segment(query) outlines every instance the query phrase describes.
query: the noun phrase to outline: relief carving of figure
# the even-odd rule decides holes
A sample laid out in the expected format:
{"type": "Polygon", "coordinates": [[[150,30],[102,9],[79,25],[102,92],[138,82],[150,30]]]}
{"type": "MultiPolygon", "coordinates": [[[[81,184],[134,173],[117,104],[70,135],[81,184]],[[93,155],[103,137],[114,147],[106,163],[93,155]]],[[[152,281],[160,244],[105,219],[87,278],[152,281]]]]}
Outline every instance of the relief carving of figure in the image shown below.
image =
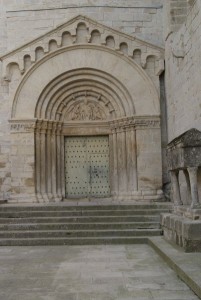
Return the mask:
{"type": "Polygon", "coordinates": [[[74,107],[71,113],[71,119],[74,120],[90,121],[97,120],[102,120],[104,117],[100,107],[96,104],[92,103],[88,103],[87,97],[83,102],[79,104],[74,107]]]}

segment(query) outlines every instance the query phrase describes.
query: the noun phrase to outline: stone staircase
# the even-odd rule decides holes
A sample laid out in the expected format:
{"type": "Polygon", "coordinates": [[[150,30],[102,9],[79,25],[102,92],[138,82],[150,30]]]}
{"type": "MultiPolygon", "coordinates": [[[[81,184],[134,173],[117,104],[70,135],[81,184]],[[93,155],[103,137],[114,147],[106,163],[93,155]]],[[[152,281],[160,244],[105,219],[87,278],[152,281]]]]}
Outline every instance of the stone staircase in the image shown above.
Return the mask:
{"type": "Polygon", "coordinates": [[[160,213],[169,212],[171,209],[171,205],[167,203],[145,204],[107,204],[103,205],[93,204],[71,205],[65,203],[40,205],[36,204],[30,205],[0,205],[0,246],[53,245],[81,245],[98,244],[145,243],[148,236],[157,236],[163,234],[160,225],[160,213]]]}

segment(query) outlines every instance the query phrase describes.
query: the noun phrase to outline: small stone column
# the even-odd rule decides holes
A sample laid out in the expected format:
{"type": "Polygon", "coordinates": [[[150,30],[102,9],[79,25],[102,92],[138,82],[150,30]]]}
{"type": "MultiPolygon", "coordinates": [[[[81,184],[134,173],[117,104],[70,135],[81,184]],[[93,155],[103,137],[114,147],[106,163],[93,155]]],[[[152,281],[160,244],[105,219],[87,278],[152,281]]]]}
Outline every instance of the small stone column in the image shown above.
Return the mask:
{"type": "Polygon", "coordinates": [[[56,166],[57,174],[57,192],[58,198],[57,200],[61,201],[62,197],[62,191],[61,184],[62,186],[61,177],[61,132],[62,124],[60,123],[57,124],[56,137],[56,150],[57,162],[56,166]]]}
{"type": "Polygon", "coordinates": [[[201,204],[200,206],[198,192],[197,178],[197,175],[198,167],[189,167],[188,170],[189,175],[190,179],[191,193],[192,200],[191,207],[192,208],[200,208],[201,204]]]}
{"type": "Polygon", "coordinates": [[[178,175],[179,175],[179,171],[177,170],[172,170],[170,171],[171,177],[171,179],[173,191],[173,195],[174,205],[176,206],[183,205],[182,201],[181,200],[180,191],[178,175]]]}
{"type": "Polygon", "coordinates": [[[118,193],[118,173],[117,150],[117,136],[115,126],[112,130],[112,144],[113,154],[112,152],[113,158],[113,169],[111,173],[112,183],[112,189],[111,193],[114,198],[117,197],[118,193]]]}
{"type": "Polygon", "coordinates": [[[65,149],[64,142],[64,136],[62,130],[63,132],[63,126],[62,126],[60,138],[61,140],[61,183],[62,199],[66,198],[65,197],[65,160],[64,147],[65,149]]]}
{"type": "Polygon", "coordinates": [[[126,158],[127,160],[126,153],[126,134],[125,129],[121,123],[119,129],[118,127],[117,136],[117,144],[118,162],[118,167],[119,185],[119,195],[120,199],[124,199],[125,195],[126,197],[127,189],[127,167],[126,158]]]}
{"type": "Polygon", "coordinates": [[[183,172],[186,180],[187,190],[187,197],[189,201],[188,204],[190,202],[191,204],[192,200],[191,193],[191,188],[189,174],[186,168],[185,170],[184,168],[183,172]]]}
{"type": "Polygon", "coordinates": [[[137,152],[136,135],[136,131],[134,127],[132,125],[131,130],[131,150],[132,156],[131,154],[131,159],[132,169],[131,167],[132,173],[132,181],[133,179],[132,186],[133,184],[132,192],[135,193],[138,189],[138,183],[137,166],[137,152]]]}
{"type": "Polygon", "coordinates": [[[44,202],[49,202],[49,200],[47,194],[47,187],[46,183],[47,175],[47,168],[46,170],[47,164],[46,147],[46,137],[47,125],[47,121],[43,120],[42,122],[41,129],[41,136],[40,134],[41,141],[40,146],[41,154],[40,152],[41,162],[41,192],[44,202]]]}
{"type": "Polygon", "coordinates": [[[52,201],[53,198],[52,191],[51,172],[52,164],[52,157],[51,140],[52,122],[50,121],[48,122],[47,131],[47,194],[50,201],[52,201]]]}
{"type": "Polygon", "coordinates": [[[37,120],[37,123],[35,133],[35,142],[36,160],[35,165],[36,171],[35,171],[36,189],[36,195],[38,202],[42,202],[43,201],[41,193],[41,144],[40,146],[41,140],[40,134],[41,126],[41,121],[39,120],[37,120]]]}
{"type": "Polygon", "coordinates": [[[57,184],[56,163],[57,158],[56,151],[56,138],[57,122],[53,122],[52,132],[51,139],[52,158],[52,162],[51,167],[52,167],[51,172],[52,183],[52,187],[53,201],[57,201],[58,196],[57,195],[57,184]]]}

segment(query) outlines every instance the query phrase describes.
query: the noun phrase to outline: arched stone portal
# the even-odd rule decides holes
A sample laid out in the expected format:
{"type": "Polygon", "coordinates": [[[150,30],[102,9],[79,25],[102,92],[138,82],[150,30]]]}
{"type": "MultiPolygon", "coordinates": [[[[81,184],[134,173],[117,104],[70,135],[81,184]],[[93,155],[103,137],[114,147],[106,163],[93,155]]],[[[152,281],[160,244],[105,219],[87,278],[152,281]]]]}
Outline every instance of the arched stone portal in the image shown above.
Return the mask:
{"type": "MultiPolygon", "coordinates": [[[[101,166],[90,166],[96,174],[101,169],[106,171],[108,178],[107,196],[114,199],[153,200],[161,199],[162,195],[160,119],[159,97],[155,84],[139,64],[129,57],[130,49],[125,53],[106,45],[83,43],[73,45],[65,45],[58,49],[48,50],[50,52],[38,60],[26,71],[19,84],[14,97],[10,122],[13,151],[11,157],[11,163],[18,160],[23,162],[23,170],[20,165],[18,176],[22,184],[20,191],[11,195],[12,200],[20,200],[24,199],[37,202],[60,201],[73,195],[68,192],[69,166],[67,160],[68,155],[66,151],[71,140],[83,139],[91,142],[91,137],[100,142],[108,140],[108,151],[99,154],[99,158],[108,156],[101,166]],[[109,166],[105,165],[107,160],[109,166]]],[[[93,163],[99,160],[94,157],[93,163]]],[[[96,177],[102,177],[100,172],[96,177]]],[[[95,147],[104,147],[101,144],[95,147]]],[[[149,55],[145,54],[143,60],[149,55]]],[[[74,196],[79,197],[79,192],[74,196]]],[[[92,197],[90,193],[86,196],[92,197]]]]}
{"type": "Polygon", "coordinates": [[[64,143],[65,137],[74,136],[109,136],[109,167],[110,172],[109,183],[111,192],[109,196],[119,199],[142,199],[158,197],[161,182],[160,175],[160,135],[158,95],[153,85],[145,73],[136,64],[104,47],[90,46],[84,47],[83,45],[70,47],[57,52],[40,61],[23,79],[17,91],[13,106],[12,117],[12,130],[16,129],[16,122],[22,124],[24,118],[30,132],[21,132],[17,142],[19,147],[20,141],[25,141],[27,137],[35,144],[34,160],[33,197],[40,201],[59,201],[65,198],[68,193],[65,189],[65,154],[64,143]],[[157,177],[153,172],[157,170],[157,177]],[[28,124],[32,124],[31,128],[28,124]]]}

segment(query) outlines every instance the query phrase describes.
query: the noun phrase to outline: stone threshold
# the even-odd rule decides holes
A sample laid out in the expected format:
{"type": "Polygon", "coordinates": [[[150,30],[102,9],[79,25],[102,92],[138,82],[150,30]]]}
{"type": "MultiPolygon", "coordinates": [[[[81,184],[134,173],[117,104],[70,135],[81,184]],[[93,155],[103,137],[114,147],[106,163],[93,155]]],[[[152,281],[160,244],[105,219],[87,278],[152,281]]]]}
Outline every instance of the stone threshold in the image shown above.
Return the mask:
{"type": "Polygon", "coordinates": [[[152,247],[169,266],[172,269],[176,272],[177,276],[187,284],[201,300],[201,278],[200,274],[201,270],[201,253],[185,253],[182,249],[177,246],[175,246],[166,241],[163,237],[152,237],[147,239],[148,244],[152,247]]]}
{"type": "Polygon", "coordinates": [[[66,200],[59,202],[48,202],[40,203],[32,202],[34,203],[26,202],[12,202],[12,201],[5,203],[5,202],[0,203],[0,207],[12,207],[17,206],[15,207],[24,206],[30,207],[36,206],[34,207],[47,206],[81,206],[95,206],[122,205],[122,206],[127,205],[155,205],[153,206],[161,205],[168,206],[172,209],[172,204],[171,202],[159,201],[146,201],[138,200],[140,201],[132,200],[123,200],[103,199],[95,199],[91,200],[87,199],[81,199],[77,200],[66,200]]]}

